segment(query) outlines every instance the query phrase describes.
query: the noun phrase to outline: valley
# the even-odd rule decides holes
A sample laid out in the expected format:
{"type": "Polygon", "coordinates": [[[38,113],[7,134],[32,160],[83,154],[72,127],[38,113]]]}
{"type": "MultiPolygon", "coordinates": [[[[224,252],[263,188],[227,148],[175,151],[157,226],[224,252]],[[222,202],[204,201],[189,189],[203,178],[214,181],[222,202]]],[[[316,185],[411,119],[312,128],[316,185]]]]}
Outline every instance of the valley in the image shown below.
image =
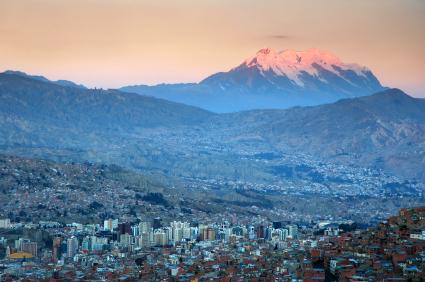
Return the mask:
{"type": "MultiPolygon", "coordinates": [[[[117,165],[137,175],[142,174],[157,180],[167,190],[182,194],[183,202],[190,202],[189,208],[197,211],[205,216],[222,212],[220,206],[224,204],[229,214],[253,214],[267,218],[286,218],[298,221],[309,221],[321,218],[351,219],[364,223],[376,222],[389,216],[403,206],[421,205],[424,201],[425,111],[424,100],[413,98],[394,88],[371,96],[342,100],[336,103],[310,107],[297,107],[285,110],[260,110],[223,114],[216,114],[197,108],[153,98],[111,90],[93,90],[59,86],[51,83],[11,74],[2,74],[0,80],[1,115],[0,149],[4,154],[36,159],[48,159],[61,163],[83,163],[87,161],[101,165],[117,165]]],[[[133,195],[120,184],[109,192],[133,195]]],[[[124,205],[137,206],[135,202],[130,201],[124,205]]],[[[177,201],[172,206],[180,207],[177,201]]]]}

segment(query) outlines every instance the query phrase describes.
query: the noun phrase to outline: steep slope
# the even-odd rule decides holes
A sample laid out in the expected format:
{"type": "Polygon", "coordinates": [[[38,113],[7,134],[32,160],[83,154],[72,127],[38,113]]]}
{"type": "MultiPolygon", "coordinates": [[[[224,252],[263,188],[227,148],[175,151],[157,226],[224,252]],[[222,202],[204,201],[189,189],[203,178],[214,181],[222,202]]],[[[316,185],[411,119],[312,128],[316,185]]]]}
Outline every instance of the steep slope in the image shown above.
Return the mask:
{"type": "Polygon", "coordinates": [[[129,171],[115,165],[110,166],[85,162],[81,164],[69,163],[55,163],[50,161],[17,157],[0,154],[0,204],[2,208],[0,212],[0,217],[8,217],[15,221],[29,221],[48,220],[69,223],[79,220],[83,222],[91,222],[109,217],[122,215],[131,205],[134,212],[159,213],[163,207],[155,206],[150,211],[146,211],[142,196],[152,193],[160,193],[166,190],[165,186],[152,178],[129,171]],[[121,205],[122,200],[127,205],[121,205]],[[123,195],[128,197],[123,199],[123,195]]]}
{"type": "Polygon", "coordinates": [[[383,89],[380,83],[369,69],[355,64],[345,64],[333,54],[315,49],[311,49],[304,51],[285,50],[280,53],[268,48],[258,50],[256,55],[244,61],[242,64],[228,72],[216,74],[203,80],[200,84],[214,85],[224,89],[233,89],[240,92],[268,95],[275,93],[285,94],[286,93],[306,93],[313,94],[317,96],[324,95],[325,100],[334,96],[337,98],[362,96],[376,92],[383,89]]]}
{"type": "Polygon", "coordinates": [[[122,93],[118,91],[90,90],[59,86],[49,82],[44,82],[25,77],[9,74],[0,74],[0,149],[9,153],[47,158],[62,161],[81,161],[88,160],[112,163],[117,163],[131,167],[148,167],[152,168],[157,161],[145,156],[155,154],[150,148],[153,141],[148,141],[140,137],[146,132],[163,128],[172,128],[187,125],[194,125],[208,118],[213,114],[203,110],[154,98],[146,97],[136,94],[122,93]]]}
{"type": "MultiPolygon", "coordinates": [[[[175,182],[172,189],[155,177],[137,173],[115,165],[98,164],[86,162],[82,163],[61,163],[38,159],[26,158],[0,154],[0,206],[0,217],[10,218],[14,222],[19,222],[55,221],[63,223],[100,221],[109,218],[125,218],[129,220],[134,220],[141,215],[145,218],[152,218],[160,216],[164,220],[188,220],[202,216],[206,213],[222,213],[222,205],[214,203],[206,203],[211,200],[197,191],[189,191],[175,182]]],[[[228,203],[234,213],[249,213],[249,208],[242,208],[228,203]]],[[[239,198],[249,201],[251,199],[242,197],[239,198]]],[[[210,198],[215,196],[212,192],[210,198]]]]}
{"type": "Polygon", "coordinates": [[[272,108],[273,109],[282,109],[295,106],[317,105],[336,101],[342,98],[357,97],[371,94],[385,89],[368,68],[354,64],[346,64],[333,54],[315,49],[311,49],[304,51],[287,50],[279,52],[266,48],[260,50],[252,57],[245,60],[238,66],[227,72],[222,72],[211,75],[197,84],[163,84],[151,87],[143,85],[129,86],[120,88],[124,91],[149,95],[196,106],[217,112],[233,112],[243,110],[272,108]]]}
{"type": "Polygon", "coordinates": [[[201,188],[182,185],[168,186],[160,182],[158,178],[137,173],[115,165],[96,164],[87,162],[81,163],[61,163],[0,154],[0,217],[9,218],[14,222],[35,222],[48,220],[63,223],[79,222],[84,223],[100,222],[109,218],[121,218],[133,222],[139,218],[150,219],[160,216],[165,222],[176,220],[196,221],[202,218],[222,218],[229,210],[231,216],[238,215],[252,217],[258,214],[266,217],[279,219],[275,211],[282,211],[288,219],[295,215],[294,219],[306,221],[319,215],[331,215],[335,218],[350,218],[359,222],[369,223],[393,212],[400,206],[416,206],[424,204],[425,199],[403,193],[404,197],[389,196],[384,203],[379,197],[359,198],[352,197],[346,200],[330,195],[290,195],[266,194],[262,191],[234,189],[205,185],[201,188]],[[334,209],[336,205],[341,209],[334,209]],[[370,214],[375,215],[371,219],[370,214]]]}
{"type": "Polygon", "coordinates": [[[169,127],[186,124],[195,124],[210,116],[209,112],[192,107],[134,94],[125,94],[118,91],[108,90],[90,90],[58,86],[52,83],[40,81],[12,74],[0,74],[0,112],[4,118],[13,116],[18,119],[25,119],[34,123],[59,127],[98,131],[104,130],[109,131],[131,131],[140,128],[150,128],[158,126],[164,126],[169,127]]]}

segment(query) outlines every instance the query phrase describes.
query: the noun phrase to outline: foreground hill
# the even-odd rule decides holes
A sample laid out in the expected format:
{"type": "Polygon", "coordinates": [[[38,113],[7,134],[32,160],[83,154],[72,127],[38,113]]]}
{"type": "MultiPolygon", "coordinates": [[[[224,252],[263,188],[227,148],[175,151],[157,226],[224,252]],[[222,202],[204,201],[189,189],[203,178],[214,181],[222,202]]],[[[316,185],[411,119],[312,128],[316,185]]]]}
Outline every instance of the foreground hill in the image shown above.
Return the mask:
{"type": "Polygon", "coordinates": [[[226,72],[221,72],[211,75],[197,84],[163,84],[151,87],[143,85],[124,87],[120,90],[163,98],[169,100],[196,106],[216,112],[233,112],[243,110],[270,108],[281,109],[296,106],[317,105],[336,101],[342,98],[357,97],[371,94],[385,89],[378,80],[368,68],[355,64],[346,64],[333,54],[316,49],[311,49],[304,51],[285,50],[278,52],[269,48],[260,50],[253,56],[245,60],[238,66],[226,72]]]}
{"type": "Polygon", "coordinates": [[[126,213],[134,217],[137,212],[158,213],[166,201],[165,198],[159,206],[151,206],[147,196],[155,193],[159,195],[164,190],[164,186],[151,178],[127,171],[117,166],[97,165],[86,162],[82,164],[70,163],[56,163],[49,161],[15,157],[6,155],[0,155],[0,203],[2,207],[0,217],[8,217],[15,221],[31,221],[46,220],[66,222],[92,222],[126,213]],[[131,213],[129,203],[132,203],[131,213]],[[130,198],[125,200],[123,196],[130,198]]]}
{"type": "MultiPolygon", "coordinates": [[[[207,204],[207,201],[215,200],[214,192],[203,195],[197,190],[188,190],[180,186],[170,186],[166,184],[167,180],[137,173],[115,165],[109,165],[86,162],[82,163],[59,163],[46,160],[20,157],[0,154],[0,203],[1,207],[0,218],[9,218],[15,222],[22,222],[55,221],[63,223],[81,222],[92,223],[101,221],[108,218],[117,218],[134,222],[137,218],[150,219],[160,217],[164,220],[188,220],[193,217],[194,221],[223,212],[222,205],[214,202],[207,204]]],[[[253,200],[240,194],[237,202],[227,202],[227,206],[231,209],[233,213],[248,214],[250,202],[258,203],[258,199],[253,200]]],[[[264,206],[269,203],[265,201],[264,206]]]]}
{"type": "Polygon", "coordinates": [[[368,224],[392,214],[401,206],[414,206],[424,204],[424,198],[400,191],[404,197],[391,193],[384,200],[379,196],[367,197],[363,196],[343,198],[337,195],[327,195],[303,193],[302,195],[287,193],[283,194],[243,189],[228,189],[222,185],[209,185],[205,182],[202,186],[192,187],[184,185],[168,185],[154,177],[136,173],[115,165],[96,164],[87,162],[81,163],[58,163],[45,160],[25,158],[0,154],[0,218],[9,218],[14,222],[23,222],[54,221],[62,223],[71,223],[76,222],[87,223],[100,222],[108,218],[118,218],[123,221],[134,222],[138,219],[151,219],[159,216],[163,221],[182,220],[196,222],[206,220],[218,220],[226,216],[233,216],[237,214],[238,218],[251,219],[256,216],[273,220],[295,220],[299,222],[310,222],[310,220],[319,219],[324,215],[330,215],[336,220],[350,218],[358,222],[368,224]],[[334,205],[341,208],[335,210],[334,205]]]}

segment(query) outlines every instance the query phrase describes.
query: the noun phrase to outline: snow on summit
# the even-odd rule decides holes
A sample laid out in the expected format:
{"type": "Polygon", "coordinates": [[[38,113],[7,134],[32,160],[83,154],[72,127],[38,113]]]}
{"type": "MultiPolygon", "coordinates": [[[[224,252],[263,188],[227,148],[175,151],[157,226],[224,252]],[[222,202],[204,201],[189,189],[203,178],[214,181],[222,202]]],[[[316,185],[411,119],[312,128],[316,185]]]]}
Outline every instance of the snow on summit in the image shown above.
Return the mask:
{"type": "Polygon", "coordinates": [[[370,71],[366,67],[355,64],[348,64],[344,63],[336,56],[332,53],[313,48],[303,51],[297,51],[290,49],[278,52],[270,48],[263,48],[258,51],[255,56],[247,59],[239,66],[236,68],[250,68],[255,67],[264,72],[271,71],[277,75],[282,76],[286,76],[295,83],[300,86],[304,84],[300,78],[300,74],[305,72],[318,78],[325,82],[325,79],[319,77],[319,69],[322,68],[342,77],[340,74],[339,70],[349,70],[353,71],[358,75],[364,76],[366,71],[370,71]]]}
{"type": "Polygon", "coordinates": [[[309,49],[304,51],[286,50],[278,52],[270,48],[259,49],[252,57],[245,60],[238,66],[227,71],[214,73],[196,84],[184,85],[161,85],[149,88],[145,86],[137,87],[127,87],[126,91],[150,95],[196,106],[215,112],[227,112],[265,108],[269,109],[280,108],[286,108],[294,106],[308,106],[333,102],[342,99],[369,95],[385,89],[371,71],[365,67],[355,64],[347,64],[331,53],[315,49],[309,49]]]}

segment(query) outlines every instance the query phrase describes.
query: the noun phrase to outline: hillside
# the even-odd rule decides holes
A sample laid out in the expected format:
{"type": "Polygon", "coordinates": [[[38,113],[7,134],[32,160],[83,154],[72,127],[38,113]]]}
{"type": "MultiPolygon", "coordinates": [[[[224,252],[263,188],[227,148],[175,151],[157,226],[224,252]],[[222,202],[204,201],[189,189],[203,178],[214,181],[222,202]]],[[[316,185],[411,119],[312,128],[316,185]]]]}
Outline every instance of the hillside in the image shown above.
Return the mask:
{"type": "MultiPolygon", "coordinates": [[[[46,160],[20,157],[0,154],[0,204],[2,208],[0,212],[0,217],[7,217],[16,222],[25,222],[30,220],[34,222],[50,220],[63,223],[82,222],[92,223],[111,218],[119,218],[134,222],[137,218],[152,219],[159,216],[164,220],[174,220],[180,218],[185,221],[192,217],[198,220],[203,217],[207,218],[223,211],[220,203],[226,202],[233,213],[245,214],[249,213],[250,202],[259,203],[249,198],[231,191],[217,203],[218,197],[215,192],[203,194],[199,189],[193,190],[186,189],[177,182],[169,184],[171,180],[158,176],[148,176],[114,165],[99,164],[87,162],[81,163],[68,162],[59,163],[46,160]],[[233,198],[237,195],[237,201],[225,201],[233,198]]],[[[269,202],[261,204],[265,207],[269,202]]]]}
{"type": "Polygon", "coordinates": [[[116,136],[129,136],[141,130],[158,127],[170,128],[175,126],[196,124],[212,115],[209,112],[196,108],[135,94],[124,94],[120,92],[111,90],[90,90],[71,87],[64,87],[51,83],[14,74],[2,73],[0,77],[0,120],[1,126],[0,143],[4,145],[11,144],[19,144],[27,146],[72,147],[90,146],[90,142],[104,142],[103,138],[115,139],[116,136]]]}
{"type": "Polygon", "coordinates": [[[86,162],[81,164],[71,163],[56,163],[49,161],[15,157],[6,155],[0,155],[0,203],[2,207],[0,217],[8,217],[15,221],[22,221],[31,220],[35,222],[48,219],[52,221],[68,222],[68,223],[77,221],[88,222],[125,214],[135,217],[136,213],[145,212],[149,214],[159,213],[161,206],[152,206],[142,198],[150,193],[160,193],[164,191],[164,186],[157,181],[149,177],[133,173],[116,166],[99,165],[86,162]]]}
{"type": "Polygon", "coordinates": [[[402,190],[388,194],[384,202],[380,196],[362,196],[343,198],[337,195],[301,192],[280,194],[272,191],[268,192],[248,189],[237,189],[208,182],[199,183],[195,186],[176,183],[172,185],[162,183],[158,179],[169,181],[157,176],[148,176],[131,171],[115,165],[88,163],[58,163],[46,160],[25,158],[0,154],[0,217],[8,217],[14,222],[27,222],[50,221],[64,223],[80,222],[85,223],[99,222],[108,218],[119,218],[124,221],[134,222],[141,219],[146,220],[160,216],[164,222],[172,220],[212,220],[221,218],[225,215],[237,215],[241,218],[251,218],[258,215],[273,220],[282,218],[304,222],[326,215],[331,215],[335,218],[349,218],[362,223],[372,223],[392,213],[401,206],[413,206],[423,204],[424,200],[402,190]],[[333,208],[334,204],[343,207],[337,210],[333,208]],[[400,198],[398,193],[405,196],[400,198]]]}
{"type": "Polygon", "coordinates": [[[83,130],[113,131],[117,130],[124,131],[135,130],[139,128],[150,128],[160,126],[170,127],[178,125],[193,124],[203,120],[212,114],[196,108],[162,100],[133,94],[124,94],[118,91],[91,89],[91,90],[60,86],[56,84],[12,74],[4,73],[0,75],[0,97],[2,101],[0,112],[17,118],[28,119],[38,123],[51,124],[52,126],[77,128],[83,130]]]}
{"type": "Polygon", "coordinates": [[[344,163],[380,168],[398,175],[410,178],[425,179],[425,171],[421,168],[425,167],[425,101],[421,99],[415,99],[397,89],[391,89],[369,96],[343,100],[330,104],[312,107],[294,108],[283,111],[256,111],[233,114],[224,116],[227,123],[224,127],[234,124],[247,124],[244,130],[238,133],[239,137],[254,134],[261,136],[263,141],[271,144],[275,149],[288,153],[306,153],[328,161],[336,161],[344,163]]]}
{"type": "Polygon", "coordinates": [[[3,73],[0,77],[0,148],[7,153],[53,159],[59,161],[91,161],[116,164],[137,170],[181,177],[222,179],[267,183],[278,181],[269,164],[265,165],[250,158],[256,155],[271,152],[279,158],[282,154],[290,154],[301,160],[303,154],[312,160],[380,169],[399,177],[424,181],[425,177],[423,169],[424,163],[424,101],[410,97],[399,90],[392,89],[370,96],[342,100],[335,103],[311,107],[298,107],[285,110],[260,110],[218,115],[196,108],[149,97],[112,90],[90,90],[59,86],[55,84],[3,73]]]}

